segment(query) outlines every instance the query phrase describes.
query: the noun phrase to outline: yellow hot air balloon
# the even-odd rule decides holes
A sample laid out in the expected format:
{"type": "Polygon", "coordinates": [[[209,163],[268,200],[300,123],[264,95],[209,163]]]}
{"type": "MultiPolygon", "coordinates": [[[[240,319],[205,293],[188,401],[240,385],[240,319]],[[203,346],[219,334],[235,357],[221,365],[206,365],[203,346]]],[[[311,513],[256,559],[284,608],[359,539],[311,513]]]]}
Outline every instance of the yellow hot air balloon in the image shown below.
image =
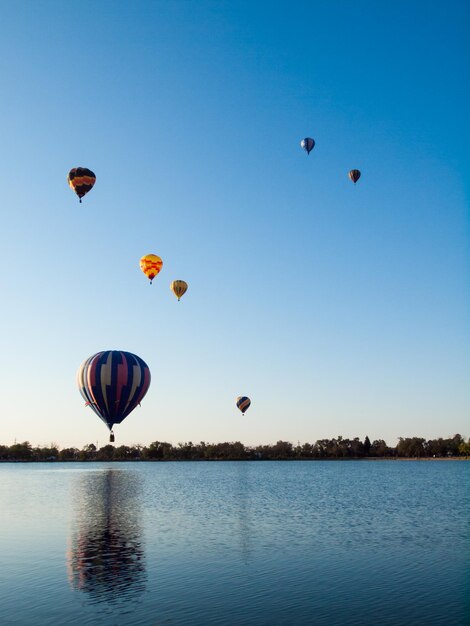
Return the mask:
{"type": "Polygon", "coordinates": [[[161,258],[159,256],[152,254],[147,254],[140,259],[140,267],[142,271],[149,279],[151,284],[154,277],[160,272],[163,263],[161,258]]]}
{"type": "Polygon", "coordinates": [[[171,283],[170,288],[178,299],[178,302],[180,299],[188,289],[188,286],[186,282],[182,280],[175,280],[171,283]]]}

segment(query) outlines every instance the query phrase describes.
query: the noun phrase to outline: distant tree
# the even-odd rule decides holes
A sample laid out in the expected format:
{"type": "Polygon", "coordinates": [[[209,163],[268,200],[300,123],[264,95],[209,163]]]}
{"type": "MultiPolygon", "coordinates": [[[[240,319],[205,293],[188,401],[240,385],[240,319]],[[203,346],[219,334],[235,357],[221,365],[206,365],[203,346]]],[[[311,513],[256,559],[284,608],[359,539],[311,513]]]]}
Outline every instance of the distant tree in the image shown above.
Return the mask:
{"type": "Polygon", "coordinates": [[[420,458],[426,456],[425,445],[425,439],[416,437],[408,438],[404,438],[400,437],[397,446],[397,452],[398,456],[408,458],[420,458]]]}
{"type": "Polygon", "coordinates": [[[132,458],[133,451],[130,447],[125,445],[121,445],[121,446],[115,448],[113,455],[113,459],[116,460],[128,460],[132,458]]]}
{"type": "Polygon", "coordinates": [[[115,451],[115,447],[111,444],[107,444],[99,449],[96,454],[96,459],[99,460],[107,460],[105,461],[113,460],[115,451]]]}
{"type": "Polygon", "coordinates": [[[91,443],[81,448],[83,449],[79,451],[78,458],[80,461],[84,461],[95,460],[96,456],[97,449],[95,445],[96,444],[91,443]]]}
{"type": "Polygon", "coordinates": [[[136,460],[141,459],[142,455],[143,446],[139,445],[134,445],[129,447],[129,451],[128,458],[134,460],[136,460]]]}
{"type": "Polygon", "coordinates": [[[343,439],[341,435],[336,438],[333,438],[327,441],[327,456],[331,458],[338,458],[342,456],[343,439]]]}
{"type": "Polygon", "coordinates": [[[313,457],[314,450],[314,446],[312,444],[308,443],[304,443],[301,447],[301,452],[300,456],[303,458],[309,458],[313,457]]]}
{"type": "Polygon", "coordinates": [[[175,458],[183,460],[189,460],[197,458],[196,452],[193,445],[191,441],[190,442],[184,443],[180,442],[177,447],[175,451],[175,458]]]}
{"type": "Polygon", "coordinates": [[[11,446],[0,445],[0,461],[47,461],[57,459],[63,461],[86,461],[97,460],[102,461],[117,460],[121,461],[142,459],[149,460],[239,460],[245,459],[268,460],[344,458],[381,457],[385,458],[398,456],[408,458],[431,456],[441,457],[446,456],[470,455],[470,439],[466,442],[459,433],[446,439],[439,438],[426,441],[420,437],[399,438],[396,448],[388,447],[384,440],[375,440],[371,443],[367,435],[362,443],[358,436],[351,439],[340,436],[330,439],[317,440],[314,444],[298,442],[296,446],[289,442],[280,440],[273,445],[244,446],[240,441],[232,442],[209,443],[202,441],[197,445],[191,442],[179,443],[175,448],[168,442],[153,441],[147,448],[139,444],[131,447],[124,445],[117,447],[107,445],[99,449],[92,442],[80,450],[73,448],[67,448],[60,450],[58,445],[52,442],[49,446],[33,448],[28,440],[11,446]]]}
{"type": "Polygon", "coordinates": [[[364,445],[357,436],[354,439],[348,442],[349,457],[350,455],[354,458],[360,458],[364,456],[364,445]]]}
{"type": "Polygon", "coordinates": [[[242,460],[245,456],[245,449],[244,445],[240,442],[226,442],[219,444],[217,444],[213,447],[216,455],[216,458],[220,459],[235,460],[242,460]]]}
{"type": "Polygon", "coordinates": [[[459,454],[459,450],[461,445],[465,443],[465,442],[463,438],[460,434],[455,434],[449,442],[449,448],[448,452],[450,452],[452,456],[458,456],[459,454]]]}
{"type": "Polygon", "coordinates": [[[215,458],[215,447],[213,444],[207,443],[204,442],[204,447],[203,445],[202,450],[203,458],[206,459],[211,459],[215,458]]]}
{"type": "Polygon", "coordinates": [[[9,455],[12,460],[26,460],[24,461],[32,460],[33,454],[32,446],[29,441],[25,441],[25,442],[12,445],[9,450],[9,455]]]}
{"type": "Polygon", "coordinates": [[[292,458],[293,454],[293,448],[292,443],[279,440],[273,448],[272,450],[273,458],[284,459],[292,458]]]}
{"type": "Polygon", "coordinates": [[[62,461],[74,461],[79,459],[79,450],[76,448],[66,448],[59,451],[59,460],[62,461]]]}
{"type": "Polygon", "coordinates": [[[463,439],[459,446],[459,454],[465,456],[470,456],[470,437],[466,443],[463,439]]]}
{"type": "Polygon", "coordinates": [[[268,445],[258,445],[255,449],[255,454],[258,459],[259,460],[263,460],[272,459],[272,446],[268,445]]]}
{"type": "Polygon", "coordinates": [[[371,445],[370,452],[370,456],[377,457],[382,457],[389,456],[389,452],[390,450],[387,445],[385,441],[380,439],[381,440],[374,440],[371,445]]]}
{"type": "Polygon", "coordinates": [[[39,446],[33,449],[33,456],[34,460],[39,461],[52,461],[57,460],[58,456],[59,456],[59,452],[57,447],[52,447],[53,444],[51,444],[51,447],[45,447],[41,448],[39,446]]]}
{"type": "Polygon", "coordinates": [[[143,449],[143,458],[151,460],[166,459],[173,458],[171,453],[173,449],[170,443],[156,441],[151,443],[148,447],[143,449]]]}
{"type": "Polygon", "coordinates": [[[441,438],[437,439],[426,441],[425,447],[427,456],[434,457],[441,457],[446,455],[447,451],[447,444],[445,440],[441,438]]]}
{"type": "Polygon", "coordinates": [[[317,440],[313,447],[313,453],[314,457],[319,458],[324,458],[328,456],[329,440],[325,439],[321,440],[317,440]]]}

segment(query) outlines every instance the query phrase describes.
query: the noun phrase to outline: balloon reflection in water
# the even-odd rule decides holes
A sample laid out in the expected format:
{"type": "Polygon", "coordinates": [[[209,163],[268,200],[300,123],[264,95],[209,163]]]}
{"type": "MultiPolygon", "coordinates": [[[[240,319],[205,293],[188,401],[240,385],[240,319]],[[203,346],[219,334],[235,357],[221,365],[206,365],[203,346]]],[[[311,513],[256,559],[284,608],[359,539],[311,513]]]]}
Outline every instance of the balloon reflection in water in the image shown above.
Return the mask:
{"type": "Polygon", "coordinates": [[[138,472],[113,469],[81,472],[74,491],[75,505],[75,517],[67,557],[68,580],[73,588],[86,593],[93,602],[126,602],[140,595],[145,589],[146,578],[145,559],[140,521],[141,480],[138,472]]]}
{"type": "Polygon", "coordinates": [[[234,486],[234,500],[238,531],[240,542],[241,554],[244,564],[247,565],[253,560],[252,554],[253,552],[251,542],[254,533],[252,516],[253,502],[250,502],[249,494],[254,493],[251,476],[253,465],[242,462],[233,466],[236,473],[236,478],[234,486]]]}

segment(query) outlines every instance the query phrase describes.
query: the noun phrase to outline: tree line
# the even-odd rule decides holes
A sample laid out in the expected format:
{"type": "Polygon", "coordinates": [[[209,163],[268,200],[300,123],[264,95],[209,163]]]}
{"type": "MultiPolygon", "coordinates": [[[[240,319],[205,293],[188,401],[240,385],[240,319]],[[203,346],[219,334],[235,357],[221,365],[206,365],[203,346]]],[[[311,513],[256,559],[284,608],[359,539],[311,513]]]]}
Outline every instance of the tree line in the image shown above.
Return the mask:
{"type": "Polygon", "coordinates": [[[92,443],[81,448],[61,448],[56,444],[44,447],[33,447],[29,441],[14,444],[10,446],[0,445],[0,461],[28,461],[32,462],[51,461],[171,461],[194,460],[281,460],[395,458],[441,458],[470,456],[470,437],[466,442],[460,434],[456,434],[452,438],[427,440],[419,437],[404,438],[400,437],[395,447],[389,447],[383,439],[370,441],[368,436],[362,441],[357,437],[352,439],[340,437],[318,440],[314,443],[293,444],[282,440],[273,445],[246,446],[240,442],[207,443],[202,441],[197,444],[191,442],[179,443],[175,446],[167,442],[154,441],[147,446],[138,445],[128,446],[114,446],[109,444],[99,448],[92,443]]]}

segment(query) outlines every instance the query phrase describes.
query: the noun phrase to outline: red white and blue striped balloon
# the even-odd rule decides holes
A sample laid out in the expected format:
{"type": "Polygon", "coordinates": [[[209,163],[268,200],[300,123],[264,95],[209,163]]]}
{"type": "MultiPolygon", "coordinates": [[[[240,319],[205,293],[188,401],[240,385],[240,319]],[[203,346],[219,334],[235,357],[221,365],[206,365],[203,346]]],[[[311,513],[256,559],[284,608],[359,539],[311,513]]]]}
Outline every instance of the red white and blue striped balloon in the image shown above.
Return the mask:
{"type": "Polygon", "coordinates": [[[134,409],[141,402],[148,390],[151,379],[149,367],[140,357],[129,352],[110,350],[96,353],[85,360],[78,370],[77,377],[78,386],[81,394],[85,401],[110,429],[116,424],[121,423],[134,409]]]}
{"type": "Polygon", "coordinates": [[[244,416],[244,414],[251,404],[251,400],[247,397],[242,396],[244,397],[238,397],[236,402],[237,406],[242,413],[244,416]]]}

